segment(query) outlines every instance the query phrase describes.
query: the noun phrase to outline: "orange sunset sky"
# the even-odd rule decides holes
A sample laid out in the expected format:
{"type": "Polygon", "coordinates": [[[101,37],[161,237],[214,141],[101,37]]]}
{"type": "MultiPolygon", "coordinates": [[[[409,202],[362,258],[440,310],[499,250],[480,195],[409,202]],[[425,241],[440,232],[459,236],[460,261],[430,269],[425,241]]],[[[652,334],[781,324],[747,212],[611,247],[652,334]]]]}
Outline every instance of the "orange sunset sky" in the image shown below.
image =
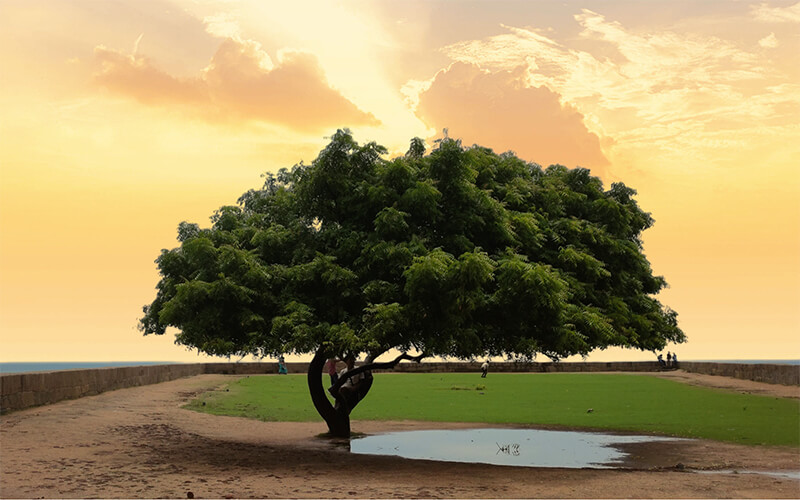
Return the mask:
{"type": "MultiPolygon", "coordinates": [[[[655,271],[671,284],[658,298],[676,311],[689,343],[668,347],[684,359],[800,359],[800,2],[746,0],[598,1],[432,1],[1,0],[0,15],[0,361],[55,361],[206,360],[174,343],[172,337],[143,337],[135,327],[143,305],[152,301],[158,276],[154,262],[161,249],[176,247],[176,227],[183,219],[206,225],[214,209],[261,185],[260,174],[312,160],[337,128],[351,127],[358,142],[378,141],[396,155],[405,152],[412,136],[426,137],[428,145],[445,128],[466,145],[476,143],[539,163],[588,167],[608,185],[619,180],[638,190],[638,201],[657,221],[644,235],[645,251],[655,271]]],[[[613,349],[592,354],[589,361],[653,359],[653,354],[613,349]]]]}

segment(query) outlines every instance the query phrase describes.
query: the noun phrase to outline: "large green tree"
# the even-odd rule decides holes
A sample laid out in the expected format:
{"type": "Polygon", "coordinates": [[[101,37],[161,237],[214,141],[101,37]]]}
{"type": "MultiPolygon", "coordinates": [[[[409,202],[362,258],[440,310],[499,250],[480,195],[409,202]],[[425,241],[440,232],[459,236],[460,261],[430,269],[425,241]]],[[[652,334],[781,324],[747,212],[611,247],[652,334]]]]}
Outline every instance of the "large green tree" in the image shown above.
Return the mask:
{"type": "Polygon", "coordinates": [[[544,169],[508,153],[498,155],[480,146],[465,148],[457,140],[443,139],[428,156],[423,140],[414,138],[406,156],[385,160],[386,149],[376,143],[356,144],[348,130],[339,130],[314,162],[267,176],[263,188],[242,194],[236,206],[225,206],[214,212],[210,229],[184,222],[178,226],[179,247],[163,251],[157,261],[161,277],[154,302],[146,307],[139,326],[145,334],[164,334],[168,326],[177,328],[176,342],[212,355],[274,356],[283,353],[313,353],[308,378],[312,401],[334,435],[349,435],[349,413],[370,388],[371,376],[362,381],[355,397],[343,397],[341,383],[364,370],[392,367],[407,354],[389,363],[372,363],[376,357],[392,349],[405,353],[466,359],[486,355],[530,359],[539,354],[555,359],[616,345],[653,351],[684,339],[673,312],[653,297],[667,285],[662,277],[654,276],[642,250],[641,233],[654,222],[634,201],[635,191],[618,182],[607,189],[586,169],[554,165],[544,169]],[[330,391],[337,399],[335,408],[324,394],[321,372],[327,357],[366,354],[368,364],[349,373],[330,391]]]}

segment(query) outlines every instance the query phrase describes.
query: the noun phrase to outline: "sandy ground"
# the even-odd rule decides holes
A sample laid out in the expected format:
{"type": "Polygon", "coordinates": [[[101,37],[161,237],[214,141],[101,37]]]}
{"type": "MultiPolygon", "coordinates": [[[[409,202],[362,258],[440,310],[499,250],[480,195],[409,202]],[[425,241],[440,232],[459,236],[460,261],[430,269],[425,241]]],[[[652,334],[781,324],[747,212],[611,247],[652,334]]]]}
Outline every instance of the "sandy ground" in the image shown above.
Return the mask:
{"type": "Polygon", "coordinates": [[[800,387],[776,384],[770,384],[727,377],[690,373],[680,370],[651,373],[647,372],[637,372],[637,374],[653,375],[678,381],[684,383],[721,389],[750,394],[788,398],[800,399],[800,387]]]}
{"type": "MultiPolygon", "coordinates": [[[[180,406],[199,392],[217,388],[236,377],[206,375],[154,385],[120,390],[0,416],[0,496],[7,498],[155,498],[241,498],[252,497],[309,498],[609,498],[800,498],[800,480],[742,472],[749,471],[800,471],[800,450],[791,448],[752,447],[697,440],[652,443],[631,448],[634,460],[621,470],[510,467],[412,460],[400,458],[349,454],[346,444],[316,437],[326,430],[323,423],[268,423],[233,417],[220,417],[184,410],[180,406]],[[704,471],[738,471],[700,473],[704,471]]],[[[796,388],[673,372],[663,375],[683,381],[781,397],[800,397],[796,388]]],[[[470,427],[462,424],[354,421],[353,431],[371,434],[392,430],[470,427]]]]}

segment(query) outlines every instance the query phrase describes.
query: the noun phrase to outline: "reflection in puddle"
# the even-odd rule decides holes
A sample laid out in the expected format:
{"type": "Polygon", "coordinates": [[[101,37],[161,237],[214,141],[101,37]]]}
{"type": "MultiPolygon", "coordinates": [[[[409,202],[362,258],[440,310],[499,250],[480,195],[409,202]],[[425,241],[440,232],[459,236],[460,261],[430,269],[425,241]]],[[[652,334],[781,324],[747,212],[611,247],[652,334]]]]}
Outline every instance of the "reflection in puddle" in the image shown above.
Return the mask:
{"type": "Polygon", "coordinates": [[[435,430],[400,432],[377,435],[351,440],[351,452],[361,454],[393,455],[405,458],[515,466],[582,468],[614,468],[629,456],[615,447],[631,443],[680,440],[676,438],[648,436],[617,435],[583,432],[524,429],[470,429],[466,430],[435,430]]]}

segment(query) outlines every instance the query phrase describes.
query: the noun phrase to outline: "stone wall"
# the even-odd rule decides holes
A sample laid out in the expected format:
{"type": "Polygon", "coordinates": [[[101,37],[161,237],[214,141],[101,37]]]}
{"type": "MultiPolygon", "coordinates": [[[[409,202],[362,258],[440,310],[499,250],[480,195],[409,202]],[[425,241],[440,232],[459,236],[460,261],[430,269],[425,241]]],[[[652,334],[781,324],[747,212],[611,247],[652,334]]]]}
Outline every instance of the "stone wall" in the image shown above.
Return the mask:
{"type": "MultiPolygon", "coordinates": [[[[257,362],[255,363],[207,363],[203,365],[204,369],[203,373],[212,374],[241,375],[264,374],[278,374],[278,364],[274,362],[266,363],[257,362]]],[[[308,363],[286,363],[289,373],[307,373],[308,367],[308,363]]]]}
{"type": "MultiPolygon", "coordinates": [[[[111,390],[157,383],[202,374],[228,374],[232,375],[275,374],[278,369],[277,363],[208,363],[157,365],[72,370],[15,374],[0,374],[0,413],[53,403],[67,399],[73,399],[96,394],[111,390]]],[[[790,385],[800,385],[800,365],[742,364],[680,362],[680,367],[690,372],[718,375],[771,383],[790,385]]],[[[657,362],[581,362],[575,363],[491,363],[490,372],[603,372],[609,371],[650,372],[660,370],[657,362]]],[[[420,363],[402,362],[392,371],[407,373],[480,372],[480,362],[424,362],[420,363]]],[[[287,363],[288,373],[307,373],[308,363],[287,363]]]]}
{"type": "MultiPolygon", "coordinates": [[[[680,361],[679,368],[689,372],[730,377],[767,383],[800,386],[800,365],[719,363],[709,362],[688,362],[680,361]]],[[[517,363],[491,363],[489,372],[652,372],[660,370],[658,362],[615,362],[517,363]]],[[[394,371],[407,373],[444,372],[479,372],[481,363],[477,362],[470,363],[458,362],[431,362],[415,363],[403,362],[396,367],[394,371]]]]}
{"type": "Polygon", "coordinates": [[[162,382],[184,377],[194,376],[205,372],[205,364],[173,364],[127,367],[99,368],[13,374],[0,374],[0,413],[53,403],[63,400],[98,394],[106,391],[162,382]]]}
{"type": "Polygon", "coordinates": [[[721,363],[707,362],[681,362],[680,367],[688,372],[729,377],[767,383],[787,385],[800,385],[800,365],[760,364],[721,363]]]}
{"type": "MultiPolygon", "coordinates": [[[[278,373],[277,363],[197,363],[191,364],[150,365],[142,366],[83,369],[13,374],[0,374],[0,413],[54,403],[62,400],[79,398],[117,389],[158,383],[207,373],[240,375],[278,373]]],[[[307,372],[308,363],[292,363],[293,372],[307,372]]]]}
{"type": "MultiPolygon", "coordinates": [[[[550,362],[542,363],[532,362],[528,363],[502,362],[490,363],[490,372],[595,372],[616,371],[645,372],[658,371],[659,367],[658,362],[582,362],[554,363],[550,362]]],[[[392,371],[405,373],[458,372],[480,372],[481,362],[424,362],[420,363],[408,362],[402,362],[392,371]]]]}

